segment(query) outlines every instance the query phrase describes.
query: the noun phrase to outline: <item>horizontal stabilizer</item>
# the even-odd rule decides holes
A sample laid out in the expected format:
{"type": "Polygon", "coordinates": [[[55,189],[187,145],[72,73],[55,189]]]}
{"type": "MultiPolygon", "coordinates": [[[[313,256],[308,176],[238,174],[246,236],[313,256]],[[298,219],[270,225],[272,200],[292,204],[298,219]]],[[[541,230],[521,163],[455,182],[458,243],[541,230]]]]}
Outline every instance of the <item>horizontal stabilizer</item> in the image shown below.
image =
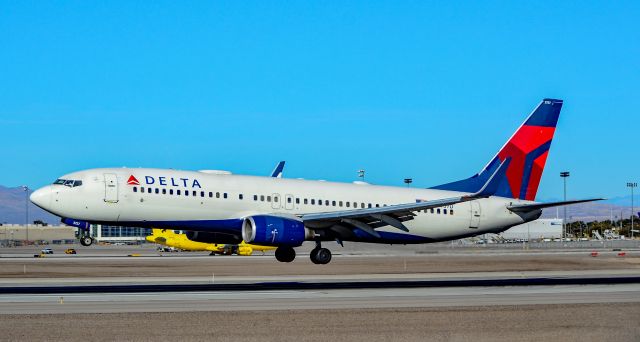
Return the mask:
{"type": "Polygon", "coordinates": [[[604,200],[604,198],[596,198],[594,199],[588,199],[578,200],[564,201],[544,203],[535,203],[531,204],[513,205],[506,208],[514,212],[527,212],[551,207],[568,205],[595,201],[604,200]]]}

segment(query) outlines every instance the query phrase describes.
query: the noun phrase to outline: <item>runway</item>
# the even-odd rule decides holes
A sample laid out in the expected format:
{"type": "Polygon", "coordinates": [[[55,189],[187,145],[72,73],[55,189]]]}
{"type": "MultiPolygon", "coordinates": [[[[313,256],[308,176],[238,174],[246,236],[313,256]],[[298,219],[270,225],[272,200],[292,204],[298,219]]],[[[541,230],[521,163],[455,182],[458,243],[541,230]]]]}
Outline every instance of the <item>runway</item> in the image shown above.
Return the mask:
{"type": "Polygon", "coordinates": [[[131,251],[113,248],[100,255],[67,256],[39,259],[14,255],[0,258],[0,330],[6,340],[48,340],[83,341],[88,339],[157,341],[171,339],[180,340],[261,341],[274,339],[295,341],[316,340],[387,341],[394,340],[421,341],[427,339],[447,341],[540,340],[586,341],[593,340],[637,341],[640,337],[640,329],[628,317],[640,317],[640,259],[638,251],[628,251],[624,257],[613,251],[601,250],[597,258],[584,250],[561,251],[439,250],[429,253],[373,255],[339,255],[327,266],[312,265],[306,257],[289,264],[276,263],[272,256],[238,257],[210,257],[192,254],[134,257],[122,257],[131,251]]]}
{"type": "Polygon", "coordinates": [[[427,308],[440,307],[563,304],[610,303],[640,303],[640,284],[621,284],[619,285],[580,285],[509,287],[401,288],[306,290],[252,291],[223,291],[140,293],[93,293],[0,295],[0,313],[5,314],[110,313],[147,312],[228,311],[338,309],[427,308]]]}

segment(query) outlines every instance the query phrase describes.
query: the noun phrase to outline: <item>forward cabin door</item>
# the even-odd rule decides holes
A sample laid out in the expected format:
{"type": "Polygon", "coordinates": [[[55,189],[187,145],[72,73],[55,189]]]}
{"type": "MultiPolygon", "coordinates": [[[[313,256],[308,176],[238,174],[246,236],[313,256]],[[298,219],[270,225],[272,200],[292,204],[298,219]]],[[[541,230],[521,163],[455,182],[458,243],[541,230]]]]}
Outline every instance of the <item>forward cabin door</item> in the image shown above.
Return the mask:
{"type": "Polygon", "coordinates": [[[477,229],[479,227],[481,215],[481,209],[480,202],[478,201],[471,201],[470,204],[470,213],[471,215],[469,228],[477,229]]]}
{"type": "Polygon", "coordinates": [[[104,200],[105,202],[114,203],[118,203],[118,186],[117,175],[113,173],[104,173],[105,189],[105,195],[104,200]]]}

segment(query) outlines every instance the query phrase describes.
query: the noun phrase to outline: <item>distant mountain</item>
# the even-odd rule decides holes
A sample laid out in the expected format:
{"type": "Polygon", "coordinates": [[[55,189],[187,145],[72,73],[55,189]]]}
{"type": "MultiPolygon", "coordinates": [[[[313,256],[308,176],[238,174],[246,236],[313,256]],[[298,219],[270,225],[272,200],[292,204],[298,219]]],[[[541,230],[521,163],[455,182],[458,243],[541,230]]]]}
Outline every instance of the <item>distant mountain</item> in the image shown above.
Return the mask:
{"type": "MultiPolygon", "coordinates": [[[[26,195],[22,187],[8,188],[0,185],[0,223],[24,224],[26,219],[25,214],[25,207],[26,195]]],[[[60,222],[60,218],[43,210],[29,202],[29,222],[40,220],[52,224],[56,224],[60,222]]]]}

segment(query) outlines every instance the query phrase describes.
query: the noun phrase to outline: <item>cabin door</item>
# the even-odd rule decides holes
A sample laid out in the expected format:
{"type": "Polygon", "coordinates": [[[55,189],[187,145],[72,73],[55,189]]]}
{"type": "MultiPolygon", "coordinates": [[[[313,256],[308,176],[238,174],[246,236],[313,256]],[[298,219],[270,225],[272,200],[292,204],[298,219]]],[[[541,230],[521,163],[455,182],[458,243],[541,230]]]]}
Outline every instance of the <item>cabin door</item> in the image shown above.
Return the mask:
{"type": "Polygon", "coordinates": [[[114,203],[118,203],[118,186],[117,175],[113,173],[104,173],[105,189],[105,195],[104,200],[105,202],[114,203]]]}
{"type": "Polygon", "coordinates": [[[481,215],[481,209],[479,201],[471,201],[470,204],[470,213],[471,215],[469,228],[477,229],[479,227],[481,215]]]}

